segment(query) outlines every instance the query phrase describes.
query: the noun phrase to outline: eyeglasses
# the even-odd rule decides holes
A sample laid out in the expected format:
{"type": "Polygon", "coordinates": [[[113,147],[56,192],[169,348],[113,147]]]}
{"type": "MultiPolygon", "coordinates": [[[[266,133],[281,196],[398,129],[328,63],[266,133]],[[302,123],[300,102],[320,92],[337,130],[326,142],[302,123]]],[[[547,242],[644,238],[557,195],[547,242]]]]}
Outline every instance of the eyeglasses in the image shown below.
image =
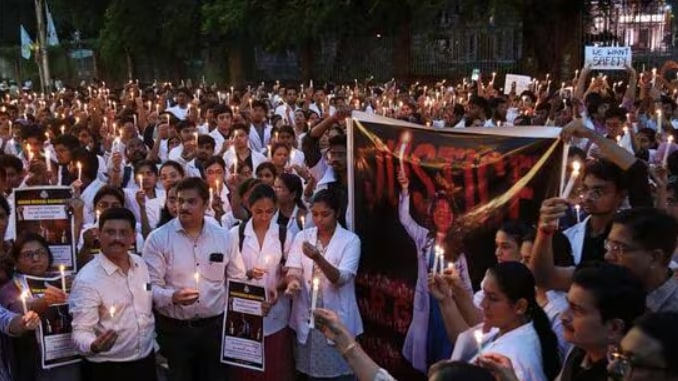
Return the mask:
{"type": "Polygon", "coordinates": [[[31,251],[24,251],[20,252],[19,257],[22,259],[26,260],[30,260],[41,259],[41,257],[46,257],[48,256],[48,252],[46,250],[42,249],[37,249],[39,250],[31,251]]]}
{"type": "Polygon", "coordinates": [[[640,250],[641,248],[628,245],[623,243],[605,239],[604,246],[605,250],[615,255],[621,255],[635,251],[640,250]]]}
{"type": "Polygon", "coordinates": [[[600,187],[596,187],[590,188],[582,187],[579,191],[579,198],[582,199],[589,198],[594,201],[599,199],[607,194],[609,192],[606,192],[604,188],[600,187]]]}
{"type": "Polygon", "coordinates": [[[613,347],[608,352],[608,361],[611,365],[608,369],[608,373],[613,380],[622,380],[631,376],[635,369],[641,369],[651,371],[656,371],[667,372],[669,368],[644,364],[635,359],[633,355],[628,355],[624,353],[617,347],[613,347]]]}

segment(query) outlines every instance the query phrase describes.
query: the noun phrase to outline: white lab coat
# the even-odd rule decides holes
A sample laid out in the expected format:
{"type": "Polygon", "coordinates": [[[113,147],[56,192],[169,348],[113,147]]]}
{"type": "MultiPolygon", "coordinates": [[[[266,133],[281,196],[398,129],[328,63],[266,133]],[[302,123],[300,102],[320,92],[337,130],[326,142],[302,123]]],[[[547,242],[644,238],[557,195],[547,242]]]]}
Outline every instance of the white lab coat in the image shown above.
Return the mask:
{"type": "MultiPolygon", "coordinates": [[[[281,264],[284,260],[283,255],[287,256],[292,243],[292,238],[288,230],[285,242],[285,247],[281,249],[278,224],[271,222],[264,239],[263,244],[260,248],[251,220],[246,223],[243,242],[242,251],[239,250],[239,226],[234,227],[229,231],[233,252],[240,252],[247,272],[255,267],[262,269],[266,269],[266,273],[262,279],[253,279],[249,282],[266,288],[268,297],[268,293],[276,289],[282,275],[281,264]]],[[[279,292],[277,301],[272,307],[267,316],[264,317],[264,335],[269,336],[285,328],[289,322],[290,310],[290,300],[283,292],[279,292]]]]}
{"type": "MultiPolygon", "coordinates": [[[[324,276],[320,276],[320,288],[323,294],[323,307],[331,310],[337,313],[340,321],[344,324],[353,337],[363,333],[363,325],[356,298],[355,285],[354,279],[359,265],[361,248],[358,236],[338,225],[326,249],[325,257],[329,263],[336,267],[341,274],[338,283],[332,283],[324,276]]],[[[288,268],[301,270],[301,289],[293,298],[292,309],[290,319],[290,327],[295,330],[298,342],[302,344],[306,343],[310,330],[309,326],[313,269],[314,262],[301,252],[304,240],[313,243],[317,242],[317,228],[308,228],[299,233],[295,238],[286,264],[288,268]]]]}

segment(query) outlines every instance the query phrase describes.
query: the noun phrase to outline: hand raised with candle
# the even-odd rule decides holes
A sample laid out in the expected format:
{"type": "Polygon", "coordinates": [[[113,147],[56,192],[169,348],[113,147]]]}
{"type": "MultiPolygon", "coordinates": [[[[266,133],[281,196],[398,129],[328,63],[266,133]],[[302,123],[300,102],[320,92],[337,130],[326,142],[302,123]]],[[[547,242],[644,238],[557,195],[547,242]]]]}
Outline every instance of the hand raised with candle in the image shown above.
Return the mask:
{"type": "Polygon", "coordinates": [[[40,320],[39,316],[36,312],[32,311],[28,311],[23,315],[17,315],[11,320],[9,328],[9,332],[14,335],[20,335],[28,331],[33,331],[39,326],[40,320]]]}
{"type": "Polygon", "coordinates": [[[561,218],[565,216],[568,209],[568,204],[566,200],[559,198],[550,198],[543,201],[540,209],[539,226],[541,228],[546,228],[555,230],[557,227],[557,221],[561,218]]]}
{"type": "Polygon", "coordinates": [[[572,137],[581,138],[589,138],[595,133],[586,127],[583,122],[583,119],[575,119],[562,128],[561,135],[564,141],[570,141],[572,137]]]}
{"type": "Polygon", "coordinates": [[[272,289],[267,292],[268,296],[268,300],[264,301],[261,306],[263,316],[267,316],[270,311],[271,308],[277,303],[278,299],[278,294],[276,290],[272,289]]]}
{"type": "Polygon", "coordinates": [[[60,289],[52,286],[48,284],[46,287],[44,294],[43,299],[48,305],[62,304],[67,302],[67,295],[60,289]]]}
{"type": "Polygon", "coordinates": [[[480,356],[477,361],[480,366],[485,368],[492,372],[495,377],[498,381],[518,381],[518,377],[515,373],[511,360],[506,356],[495,353],[488,353],[480,356]]]}
{"type": "Polygon", "coordinates": [[[246,276],[250,279],[255,279],[257,280],[262,279],[266,272],[265,270],[254,267],[246,272],[246,276]]]}
{"type": "Polygon", "coordinates": [[[107,330],[95,339],[90,346],[90,351],[94,354],[108,351],[112,348],[116,341],[118,336],[116,332],[112,330],[107,330]]]}
{"type": "Polygon", "coordinates": [[[135,198],[140,208],[144,208],[146,204],[146,195],[144,190],[143,189],[139,189],[135,194],[135,198]]]}
{"type": "Polygon", "coordinates": [[[319,258],[320,258],[321,254],[317,247],[313,245],[308,242],[304,242],[302,246],[302,250],[303,254],[312,260],[315,261],[319,258]]]}
{"type": "Polygon", "coordinates": [[[289,281],[285,290],[285,294],[291,296],[295,295],[300,291],[301,287],[301,286],[298,280],[294,279],[290,281],[289,281]]]}
{"type": "Polygon", "coordinates": [[[447,298],[452,296],[452,290],[441,276],[436,274],[429,274],[428,279],[429,292],[436,300],[441,301],[447,298]]]}
{"type": "Polygon", "coordinates": [[[402,170],[399,170],[398,173],[397,179],[399,184],[400,184],[403,191],[407,191],[409,188],[409,180],[402,170]]]}
{"type": "Polygon", "coordinates": [[[335,312],[327,309],[317,308],[312,312],[315,320],[316,327],[324,334],[326,338],[337,343],[338,349],[343,351],[346,346],[353,342],[353,338],[348,329],[344,326],[335,312]]]}
{"type": "Polygon", "coordinates": [[[185,305],[189,305],[193,304],[198,301],[199,297],[199,291],[195,289],[191,288],[184,288],[174,292],[172,296],[172,302],[175,304],[185,305]]]}

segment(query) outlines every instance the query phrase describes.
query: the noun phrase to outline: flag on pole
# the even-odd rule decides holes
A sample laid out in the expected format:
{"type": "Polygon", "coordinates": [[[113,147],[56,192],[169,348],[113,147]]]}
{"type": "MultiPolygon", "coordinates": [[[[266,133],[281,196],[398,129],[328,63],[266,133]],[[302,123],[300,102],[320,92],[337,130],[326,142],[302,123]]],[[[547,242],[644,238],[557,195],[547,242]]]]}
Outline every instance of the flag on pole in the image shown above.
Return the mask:
{"type": "Polygon", "coordinates": [[[31,55],[31,49],[33,45],[33,42],[30,37],[28,33],[22,25],[20,25],[20,36],[21,50],[21,54],[24,59],[30,59],[31,55]]]}
{"type": "Polygon", "coordinates": [[[59,41],[55,27],[53,19],[48,7],[47,1],[45,1],[45,8],[47,20],[47,46],[55,46],[59,45],[59,41]]]}

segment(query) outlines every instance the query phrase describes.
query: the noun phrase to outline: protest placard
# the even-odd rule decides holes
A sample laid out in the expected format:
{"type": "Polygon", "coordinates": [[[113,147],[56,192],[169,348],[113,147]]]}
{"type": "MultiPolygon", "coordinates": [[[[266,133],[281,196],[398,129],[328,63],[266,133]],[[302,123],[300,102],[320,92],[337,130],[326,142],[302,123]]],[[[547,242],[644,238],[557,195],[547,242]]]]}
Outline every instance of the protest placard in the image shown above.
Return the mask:
{"type": "Polygon", "coordinates": [[[630,47],[605,47],[585,46],[585,65],[588,66],[590,65],[592,69],[605,70],[624,70],[626,66],[630,66],[632,54],[630,47]]]}
{"type": "Polygon", "coordinates": [[[263,326],[264,320],[261,305],[266,299],[266,292],[264,287],[243,282],[228,280],[228,302],[223,325],[221,362],[232,365],[260,371],[264,371],[265,367],[263,326]]]}

